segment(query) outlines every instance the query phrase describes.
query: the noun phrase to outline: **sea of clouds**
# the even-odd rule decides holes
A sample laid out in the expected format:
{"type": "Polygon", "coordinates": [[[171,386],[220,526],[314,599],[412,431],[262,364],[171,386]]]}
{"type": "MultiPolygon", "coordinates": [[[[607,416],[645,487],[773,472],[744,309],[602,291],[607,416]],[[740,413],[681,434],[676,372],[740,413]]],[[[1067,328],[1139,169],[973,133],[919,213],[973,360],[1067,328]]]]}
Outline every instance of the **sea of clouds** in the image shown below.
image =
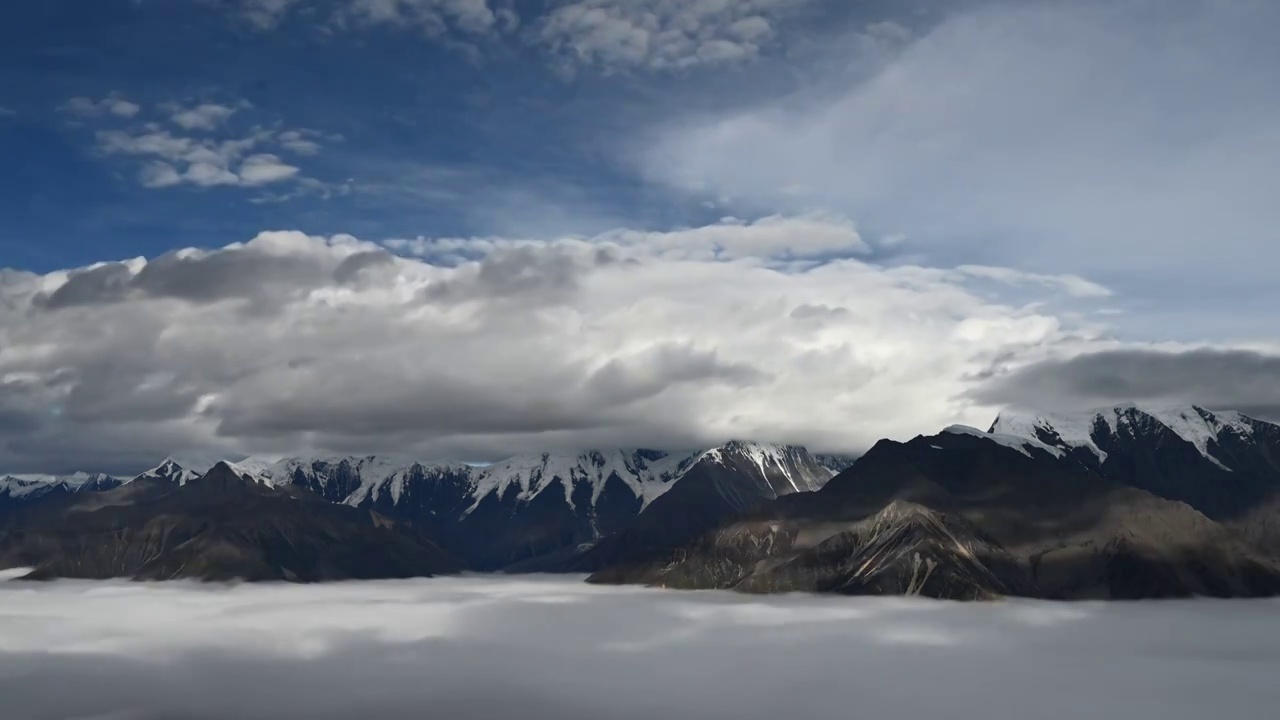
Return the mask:
{"type": "Polygon", "coordinates": [[[901,599],[742,595],[590,586],[575,578],[458,578],[311,586],[7,582],[0,576],[0,716],[8,720],[300,720],[444,718],[737,718],[1011,718],[1123,718],[1127,720],[1266,717],[1280,704],[1280,604],[1271,601],[1060,604],[1024,601],[966,604],[901,599]]]}

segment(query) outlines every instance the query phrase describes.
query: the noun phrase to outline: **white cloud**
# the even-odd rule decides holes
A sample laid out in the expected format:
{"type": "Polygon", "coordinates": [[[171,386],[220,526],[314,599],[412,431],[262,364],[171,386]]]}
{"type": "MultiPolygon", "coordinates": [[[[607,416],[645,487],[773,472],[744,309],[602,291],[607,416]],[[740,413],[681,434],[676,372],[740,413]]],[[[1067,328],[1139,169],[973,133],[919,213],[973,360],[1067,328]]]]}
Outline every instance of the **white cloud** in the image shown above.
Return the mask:
{"type": "MultiPolygon", "coordinates": [[[[1280,301],[1270,268],[1280,263],[1273,237],[1280,213],[1270,188],[1280,186],[1280,100],[1272,68],[1280,66],[1280,49],[1267,30],[1280,23],[1280,6],[1264,2],[1034,2],[957,4],[918,34],[877,26],[831,42],[796,94],[700,117],[679,115],[634,156],[646,177],[695,195],[730,196],[741,213],[822,207],[845,213],[879,234],[904,234],[911,239],[900,251],[1056,273],[1074,273],[1142,289],[1146,310],[1165,306],[1177,314],[1199,310],[1223,292],[1223,279],[1256,302],[1280,301]]],[[[1256,316],[1245,337],[1275,330],[1256,316]]],[[[1214,321],[1196,326],[1211,332],[1214,321]]]]}
{"type": "Polygon", "coordinates": [[[126,99],[118,93],[114,93],[100,101],[85,97],[74,97],[67,101],[60,109],[65,112],[82,117],[94,117],[109,114],[122,118],[132,118],[141,111],[141,106],[126,99]]]}
{"type": "MultiPolygon", "coordinates": [[[[534,450],[626,445],[688,447],[741,438],[804,443],[823,449],[859,449],[884,436],[906,437],[957,422],[984,424],[995,413],[964,395],[997,359],[1010,367],[1092,347],[1102,328],[1037,307],[1008,306],[971,291],[969,273],[913,267],[883,268],[848,258],[819,265],[805,258],[860,251],[862,241],[848,221],[817,216],[727,222],[666,233],[619,230],[592,238],[545,242],[503,238],[399,241],[388,244],[424,259],[396,258],[349,237],[314,238],[298,233],[264,233],[251,242],[212,252],[190,251],[145,262],[9,279],[0,308],[0,377],[38,377],[0,392],[0,414],[29,429],[12,433],[6,456],[40,471],[50,462],[94,469],[131,463],[144,465],[175,447],[203,447],[280,454],[308,451],[389,451],[474,459],[534,450]]],[[[983,282],[1026,279],[991,272],[983,282]]],[[[157,169],[157,182],[173,182],[173,175],[157,169]]]]}
{"type": "Polygon", "coordinates": [[[243,19],[259,30],[267,30],[275,28],[287,14],[292,6],[296,5],[299,0],[240,0],[240,14],[243,19]]]}
{"type": "Polygon", "coordinates": [[[516,17],[512,10],[492,7],[488,0],[348,0],[339,16],[339,20],[350,20],[361,24],[376,25],[382,24],[406,27],[417,27],[432,35],[439,35],[448,31],[451,27],[473,35],[483,35],[499,29],[510,28],[516,17]]]}
{"type": "Polygon", "coordinates": [[[983,278],[1012,285],[1031,284],[1059,288],[1073,296],[1083,298],[1095,298],[1108,297],[1113,294],[1111,290],[1103,286],[1076,275],[1069,274],[1059,275],[1051,275],[1025,272],[1008,268],[976,265],[964,265],[956,268],[957,272],[976,278],[983,278]]]}
{"type": "Polygon", "coordinates": [[[301,155],[315,155],[319,153],[321,148],[320,144],[314,140],[308,139],[304,132],[294,130],[280,133],[278,139],[284,148],[294,153],[301,155]]]}
{"type": "Polygon", "coordinates": [[[210,103],[203,103],[193,107],[182,109],[176,109],[170,119],[174,123],[186,130],[214,130],[226,121],[236,112],[236,108],[210,103]]]}
{"type": "Polygon", "coordinates": [[[537,31],[540,41],[571,65],[581,64],[611,70],[638,68],[673,70],[699,65],[732,62],[754,57],[776,37],[776,21],[797,7],[807,4],[806,0],[586,0],[560,3],[540,20],[537,31]]]}
{"type": "Polygon", "coordinates": [[[850,716],[851,707],[865,717],[1078,720],[1106,715],[1142,720],[1218,717],[1266,717],[1274,705],[1276,604],[1268,601],[1061,604],[1021,601],[974,605],[891,598],[736,595],[590,586],[574,578],[443,579],[297,586],[104,583],[0,583],[0,684],[8,719],[188,717],[193,706],[209,716],[256,720],[335,720],[368,713],[383,720],[409,720],[427,716],[464,719],[509,717],[514,707],[528,717],[570,720],[635,720],[654,717],[824,720],[850,716]]]}
{"type": "Polygon", "coordinates": [[[285,164],[277,156],[270,154],[257,154],[246,158],[239,168],[239,177],[242,184],[253,186],[277,182],[295,177],[299,173],[299,168],[285,164]]]}
{"type": "MultiPolygon", "coordinates": [[[[308,130],[277,132],[258,128],[247,136],[230,139],[178,136],[154,126],[147,126],[140,133],[118,130],[99,131],[96,136],[98,149],[102,154],[135,156],[147,159],[138,174],[140,184],[152,188],[163,188],[186,184],[203,187],[224,186],[255,187],[291,181],[300,183],[294,193],[330,192],[324,183],[301,176],[301,169],[285,162],[275,153],[251,151],[275,144],[301,154],[317,154],[320,144],[305,137],[323,137],[320,133],[308,130]]],[[[222,114],[197,110],[194,116],[174,121],[183,126],[199,127],[199,123],[222,114]]]]}
{"type": "Polygon", "coordinates": [[[0,118],[8,118],[15,117],[19,114],[16,111],[4,106],[0,106],[0,118]]]}

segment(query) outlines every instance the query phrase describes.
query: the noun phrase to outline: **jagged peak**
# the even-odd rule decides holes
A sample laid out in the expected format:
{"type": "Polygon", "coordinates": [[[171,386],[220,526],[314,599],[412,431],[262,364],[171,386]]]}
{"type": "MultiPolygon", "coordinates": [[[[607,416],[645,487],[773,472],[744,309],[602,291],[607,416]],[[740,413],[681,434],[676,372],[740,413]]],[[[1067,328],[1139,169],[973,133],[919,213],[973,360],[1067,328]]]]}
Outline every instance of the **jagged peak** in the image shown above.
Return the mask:
{"type": "Polygon", "coordinates": [[[1236,411],[1211,411],[1199,405],[1187,404],[1127,403],[1078,413],[1049,413],[1020,410],[1005,410],[998,415],[988,432],[1035,439],[1060,448],[1084,448],[1093,453],[1103,463],[1108,455],[1096,443],[1101,434],[1135,436],[1156,428],[1167,430],[1192,445],[1207,459],[1225,470],[1231,470],[1213,455],[1211,446],[1219,443],[1221,433],[1228,432],[1247,438],[1253,435],[1257,427],[1271,424],[1256,420],[1236,411]]]}
{"type": "Polygon", "coordinates": [[[963,425],[953,425],[944,429],[944,433],[977,437],[1015,450],[1028,457],[1034,457],[1031,450],[1040,450],[1046,452],[1055,457],[1060,457],[1064,454],[1062,450],[1047,444],[1037,439],[1019,435],[1013,435],[988,431],[984,432],[976,428],[963,425]]]}

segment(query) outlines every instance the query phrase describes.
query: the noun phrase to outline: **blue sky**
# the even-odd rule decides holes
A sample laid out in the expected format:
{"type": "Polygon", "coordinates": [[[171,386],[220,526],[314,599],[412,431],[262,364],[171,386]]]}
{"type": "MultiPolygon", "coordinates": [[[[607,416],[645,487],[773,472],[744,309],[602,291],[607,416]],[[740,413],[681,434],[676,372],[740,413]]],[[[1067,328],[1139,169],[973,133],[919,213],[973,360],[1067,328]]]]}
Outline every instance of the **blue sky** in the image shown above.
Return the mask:
{"type": "MultiPolygon", "coordinates": [[[[503,233],[589,233],[624,225],[667,227],[717,219],[721,214],[694,199],[642,180],[617,156],[626,137],[641,133],[673,106],[690,113],[750,101],[797,84],[785,65],[762,58],[750,67],[720,67],[653,73],[631,67],[572,68],[521,34],[469,33],[450,23],[439,37],[408,20],[335,26],[342,2],[296,2],[268,28],[253,22],[254,2],[52,1],[5,6],[0,78],[6,115],[0,150],[19,169],[0,180],[5,225],[0,234],[5,265],[44,271],[118,257],[158,254],[181,245],[218,246],[272,227],[376,237],[503,233]],[[254,187],[145,187],[137,181],[140,157],[104,156],[95,134],[109,129],[143,136],[147,122],[177,136],[221,140],[244,138],[256,128],[315,130],[321,149],[307,156],[264,146],[325,188],[301,193],[290,181],[254,187]],[[235,114],[212,128],[186,132],[169,120],[177,111],[207,103],[235,109],[235,114]],[[138,106],[137,114],[118,115],[105,108],[86,116],[66,107],[74,97],[103,103],[114,96],[138,106]]],[[[802,8],[788,18],[799,27],[813,27],[818,15],[802,8]]],[[[521,22],[532,23],[545,10],[537,3],[522,3],[521,22]]]]}
{"type": "Polygon", "coordinates": [[[531,450],[609,445],[698,446],[734,437],[796,443],[843,451],[960,422],[983,425],[1007,404],[1073,409],[1126,401],[1193,402],[1280,417],[1280,297],[1277,187],[1280,183],[1280,6],[1267,0],[876,0],[58,0],[6,3],[0,14],[0,360],[0,470],[133,468],[171,452],[393,451],[472,460],[531,450]]]}

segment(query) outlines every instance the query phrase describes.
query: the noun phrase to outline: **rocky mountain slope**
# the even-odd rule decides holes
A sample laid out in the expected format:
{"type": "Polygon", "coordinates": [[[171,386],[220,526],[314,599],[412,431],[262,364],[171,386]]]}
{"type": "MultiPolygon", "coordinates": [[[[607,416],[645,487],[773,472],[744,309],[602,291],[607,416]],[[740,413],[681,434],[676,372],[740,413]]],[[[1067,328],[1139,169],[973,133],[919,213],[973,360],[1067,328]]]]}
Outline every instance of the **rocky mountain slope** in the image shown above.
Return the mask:
{"type": "Polygon", "coordinates": [[[176,578],[311,581],[422,576],[460,571],[462,564],[439,548],[427,534],[407,523],[398,523],[373,512],[330,503],[301,490],[271,488],[244,476],[223,463],[180,485],[162,478],[145,476],[114,489],[91,493],[48,493],[0,523],[0,567],[33,567],[30,577],[129,578],[164,580],[176,578]]]}
{"type": "Polygon", "coordinates": [[[1141,407],[1130,405],[1074,415],[1003,412],[991,427],[991,432],[1039,440],[1111,480],[1148,491],[1160,497],[1185,503],[1209,517],[1237,529],[1275,553],[1280,551],[1280,426],[1249,418],[1236,412],[1212,412],[1200,407],[1141,407]]]}
{"type": "MultiPolygon", "coordinates": [[[[696,487],[707,474],[700,470],[677,495],[684,500],[659,502],[695,465],[712,465],[721,468],[714,493],[725,496],[734,509],[761,498],[820,487],[836,473],[829,468],[841,460],[829,458],[822,463],[802,449],[747,443],[733,443],[710,451],[673,453],[650,450],[591,451],[575,455],[542,454],[518,457],[483,467],[454,463],[427,463],[378,456],[311,459],[294,458],[271,462],[252,458],[225,465],[232,473],[268,488],[304,489],[332,503],[368,510],[421,528],[472,569],[493,570],[575,550],[625,529],[644,511],[658,503],[654,516],[699,503],[696,487]]],[[[184,467],[178,460],[169,459],[132,481],[184,487],[202,477],[205,468],[184,467]]],[[[22,501],[38,495],[24,486],[22,501]]]]}
{"type": "Polygon", "coordinates": [[[729,517],[747,510],[762,502],[798,493],[812,493],[827,484],[834,472],[802,447],[772,446],[741,442],[734,442],[702,454],[671,489],[618,531],[581,550],[558,565],[543,565],[540,570],[588,572],[644,557],[658,549],[673,546],[695,537],[729,517]]]}
{"type": "Polygon", "coordinates": [[[813,455],[802,448],[737,442],[702,452],[617,451],[519,457],[485,467],[373,457],[238,461],[209,469],[171,459],[131,480],[103,476],[9,477],[0,480],[0,566],[34,566],[37,576],[229,578],[309,580],[430,574],[458,569],[589,572],[594,582],[642,583],[681,588],[731,588],[746,592],[812,591],[851,594],[913,594],[962,600],[1017,595],[1048,598],[1245,597],[1280,594],[1280,427],[1232,413],[1213,413],[1198,407],[1154,409],[1126,406],[1077,416],[1003,413],[987,432],[958,426],[904,443],[882,441],[857,460],[813,455]]]}
{"type": "MultiPolygon", "coordinates": [[[[1160,495],[1139,485],[1190,480],[1165,454],[1174,452],[1185,462],[1184,439],[1162,425],[1132,439],[1128,452],[1151,459],[1152,468],[1174,468],[1165,475],[1110,476],[1062,440],[1065,434],[987,433],[960,427],[905,443],[883,441],[817,492],[781,498],[729,517],[689,541],[664,548],[652,547],[607,565],[591,577],[596,582],[636,582],[683,588],[731,588],[752,592],[805,591],[853,593],[909,593],[958,599],[1008,594],[1053,598],[1113,598],[1270,595],[1280,593],[1280,564],[1275,553],[1240,526],[1213,518],[1184,501],[1160,495]]],[[[1272,451],[1266,440],[1274,426],[1248,421],[1262,442],[1233,445],[1231,459],[1241,468],[1260,470],[1246,487],[1267,483],[1266,465],[1272,451]]],[[[1215,442],[1191,446],[1214,454],[1215,442]]],[[[998,421],[996,429],[1018,429],[998,421]]],[[[1258,512],[1239,503],[1229,507],[1258,512]]]]}

